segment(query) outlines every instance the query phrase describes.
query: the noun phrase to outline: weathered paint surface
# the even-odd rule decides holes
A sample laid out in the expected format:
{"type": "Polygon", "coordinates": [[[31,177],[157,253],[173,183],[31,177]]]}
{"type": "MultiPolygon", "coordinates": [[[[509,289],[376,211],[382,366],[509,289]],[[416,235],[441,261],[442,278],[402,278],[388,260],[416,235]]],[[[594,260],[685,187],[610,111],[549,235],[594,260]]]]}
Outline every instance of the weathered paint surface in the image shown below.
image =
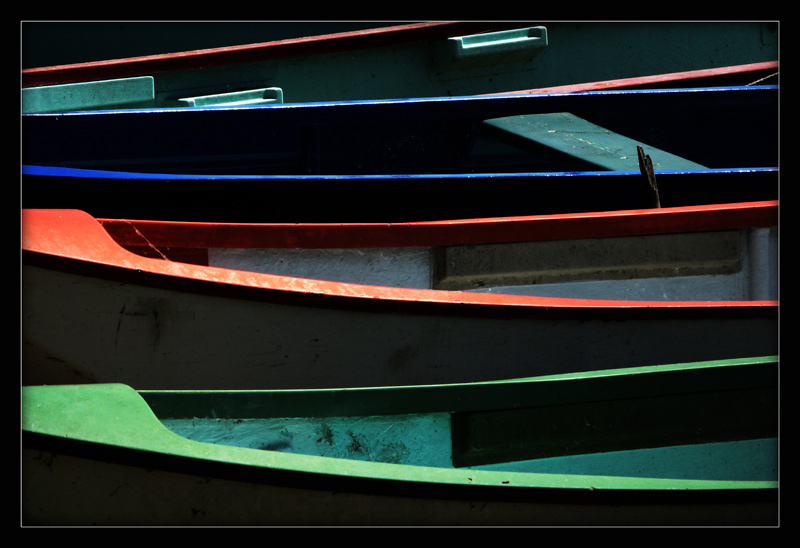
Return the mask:
{"type": "Polygon", "coordinates": [[[28,212],[23,219],[23,353],[25,382],[124,382],[138,388],[283,388],[417,384],[473,381],[607,368],[620,362],[633,366],[773,354],[777,352],[777,301],[716,302],[600,301],[370,286],[257,273],[153,259],[135,255],[118,246],[94,219],[79,212],[49,211],[28,212]]]}
{"type": "MultiPolygon", "coordinates": [[[[123,385],[44,386],[22,388],[23,468],[23,520],[31,524],[374,524],[579,524],[775,524],[777,490],[775,440],[756,439],[727,446],[702,445],[641,452],[639,463],[651,468],[639,478],[629,454],[615,453],[568,460],[546,459],[504,467],[457,469],[447,466],[396,464],[404,449],[396,442],[404,438],[414,450],[414,437],[392,435],[393,428],[403,429],[396,416],[378,410],[435,412],[428,420],[417,413],[406,426],[422,426],[421,457],[431,453],[425,446],[447,437],[447,427],[439,414],[446,410],[511,409],[521,405],[576,402],[601,395],[621,399],[632,390],[647,395],[691,393],[700,389],[729,391],[735,387],[776,386],[776,357],[697,364],[682,364],[496,383],[332,391],[136,392],[123,385]],[[183,423],[199,435],[194,441],[169,431],[159,419],[179,428],[173,418],[187,415],[207,418],[183,423]],[[284,419],[267,429],[263,417],[284,414],[308,417],[319,409],[319,420],[284,419]],[[329,415],[348,410],[365,418],[348,425],[329,415]],[[662,457],[669,463],[661,476],[646,461],[662,457]],[[216,422],[229,427],[219,435],[198,427],[216,422]],[[336,447],[354,457],[379,456],[384,462],[339,457],[336,447]],[[316,444],[337,458],[314,455],[308,448],[316,444]],[[80,485],[82,497],[74,497],[76,483],[80,485]],[[234,434],[240,427],[246,436],[234,434]]],[[[698,417],[686,412],[674,418],[691,426],[698,417]]]]}
{"type": "Polygon", "coordinates": [[[209,249],[208,264],[212,266],[272,274],[361,284],[424,289],[460,290],[571,298],[668,301],[685,300],[777,300],[777,227],[751,230],[560,241],[401,248],[275,249],[209,249]]]}
{"type": "Polygon", "coordinates": [[[635,77],[646,77],[671,72],[716,69],[732,65],[778,61],[778,28],[774,22],[708,22],[592,23],[550,22],[546,24],[519,22],[434,22],[239,46],[65,66],[22,70],[23,87],[52,85],[135,76],[155,76],[156,107],[181,97],[271,86],[281,88],[292,102],[463,95],[504,92],[635,77]]]}
{"type": "MultiPolygon", "coordinates": [[[[544,307],[541,317],[515,317],[515,310],[490,314],[387,312],[274,303],[162,289],[64,273],[26,266],[23,273],[22,329],[24,374],[33,382],[54,382],[68,371],[80,372],[79,381],[123,382],[138,388],[206,389],[307,388],[465,382],[606,368],[622,362],[635,366],[718,358],[774,354],[777,350],[777,320],[772,318],[698,317],[631,318],[620,322],[624,315],[575,312],[571,317],[550,318],[544,307]]],[[[315,286],[313,280],[295,279],[290,292],[302,292],[315,286]]]]}

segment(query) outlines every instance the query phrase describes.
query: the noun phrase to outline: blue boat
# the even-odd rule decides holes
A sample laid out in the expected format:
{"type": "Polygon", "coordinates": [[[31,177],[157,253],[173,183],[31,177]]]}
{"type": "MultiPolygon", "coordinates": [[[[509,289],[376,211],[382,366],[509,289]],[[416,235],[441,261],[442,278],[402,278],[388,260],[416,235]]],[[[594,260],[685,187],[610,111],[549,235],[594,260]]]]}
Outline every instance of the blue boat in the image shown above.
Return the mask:
{"type": "Polygon", "coordinates": [[[778,163],[778,86],[749,86],[741,87],[653,90],[628,90],[476,97],[452,97],[185,109],[149,109],[22,115],[22,164],[31,165],[151,173],[237,175],[385,175],[639,170],[638,146],[651,158],[654,170],[776,167],[778,163]]]}

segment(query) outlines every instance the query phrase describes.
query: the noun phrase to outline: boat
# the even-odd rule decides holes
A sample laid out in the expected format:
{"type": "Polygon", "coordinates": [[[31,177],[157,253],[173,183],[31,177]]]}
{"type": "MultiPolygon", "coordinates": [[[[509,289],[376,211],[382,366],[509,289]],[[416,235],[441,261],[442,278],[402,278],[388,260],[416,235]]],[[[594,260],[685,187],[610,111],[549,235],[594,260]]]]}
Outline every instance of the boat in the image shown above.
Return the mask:
{"type": "MultiPolygon", "coordinates": [[[[767,22],[618,22],[489,22],[423,22],[251,44],[43,67],[22,69],[22,112],[57,112],[93,109],[185,107],[204,105],[259,104],[474,95],[566,85],[775,62],[778,58],[778,24],[767,22]],[[664,41],[669,41],[669,55],[664,55],[664,41]]],[[[185,22],[174,33],[191,27],[185,22]]]]}
{"type": "MultiPolygon", "coordinates": [[[[22,210],[22,355],[24,384],[120,382],[138,389],[271,389],[336,388],[471,382],[612,368],[623,362],[632,367],[778,354],[778,300],[771,297],[777,280],[774,271],[761,271],[767,291],[732,300],[622,300],[532,296],[489,292],[378,285],[256,272],[169,259],[169,250],[157,246],[158,258],[137,255],[113,239],[125,223],[106,223],[78,210],[22,210]]],[[[699,229],[698,218],[713,219],[700,231],[764,227],[755,239],[744,238],[743,245],[763,239],[765,246],[754,246],[776,257],[777,202],[671,210],[664,208],[548,219],[463,221],[404,226],[395,224],[370,227],[305,227],[323,231],[327,244],[353,246],[361,236],[374,238],[371,245],[422,245],[474,244],[523,241],[528,237],[513,230],[541,230],[540,239],[567,237],[605,237],[699,229]]],[[[278,240],[304,228],[281,227],[275,233],[278,240]]],[[[141,224],[133,222],[133,228],[169,247],[141,224]]],[[[465,277],[480,287],[483,277],[477,268],[465,277]]]]}
{"type": "Polygon", "coordinates": [[[741,86],[737,87],[660,90],[619,90],[542,94],[479,96],[246,106],[221,108],[124,110],[22,115],[21,164],[26,165],[133,172],[223,175],[386,175],[639,170],[639,146],[651,159],[654,170],[754,168],[778,166],[778,86],[741,86]]]}
{"type": "Polygon", "coordinates": [[[391,223],[558,214],[777,200],[779,196],[779,169],[775,167],[754,168],[654,170],[655,190],[642,170],[608,171],[432,174],[343,176],[331,175],[225,175],[124,172],[46,166],[22,165],[21,170],[21,207],[27,209],[80,209],[97,218],[141,219],[198,222],[279,223],[391,223]]]}
{"type": "Polygon", "coordinates": [[[779,450],[778,357],[770,356],[696,363],[617,369],[480,383],[331,390],[137,391],[121,383],[22,387],[22,522],[29,525],[84,526],[424,525],[749,526],[779,526],[779,450]]]}

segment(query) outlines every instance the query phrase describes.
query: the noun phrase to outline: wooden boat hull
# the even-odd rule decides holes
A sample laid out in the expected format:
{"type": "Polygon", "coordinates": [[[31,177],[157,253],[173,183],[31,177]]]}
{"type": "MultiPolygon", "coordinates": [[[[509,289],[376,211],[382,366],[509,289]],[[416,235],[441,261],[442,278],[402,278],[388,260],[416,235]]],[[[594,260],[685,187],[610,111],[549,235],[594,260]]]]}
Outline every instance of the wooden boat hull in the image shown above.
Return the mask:
{"type": "MultiPolygon", "coordinates": [[[[175,107],[199,104],[234,104],[241,101],[280,102],[338,101],[408,97],[437,97],[494,93],[706,69],[778,60],[777,27],[768,23],[551,23],[499,22],[444,23],[438,22],[396,26],[240,46],[22,70],[22,112],[45,112],[105,108],[175,107]],[[663,55],[663,40],[670,41],[670,55],[663,55]]],[[[749,84],[758,79],[747,78],[736,83],[749,84]]]]}
{"type": "MultiPolygon", "coordinates": [[[[181,175],[111,172],[40,166],[22,166],[21,206],[26,209],[53,208],[79,209],[99,218],[113,218],[208,222],[271,223],[406,222],[641,209],[655,207],[654,195],[644,176],[639,171],[617,172],[489,173],[481,174],[371,176],[354,177],[322,176],[245,176],[181,175]]],[[[669,207],[777,200],[779,196],[778,167],[764,168],[701,170],[660,170],[655,173],[661,207],[669,207]]]]}
{"type": "Polygon", "coordinates": [[[655,170],[777,167],[778,163],[778,87],[771,86],[681,90],[647,90],[376,101],[204,109],[167,109],[104,111],[64,114],[22,115],[22,164],[136,172],[233,175],[383,175],[552,172],[577,171],[638,171],[637,146],[650,156],[655,170]],[[740,138],[742,128],[747,128],[748,139],[740,138]],[[593,135],[588,143],[583,131],[593,135]]]}
{"type": "Polygon", "coordinates": [[[756,358],[483,383],[353,390],[276,391],[135,391],[124,385],[43,386],[22,388],[22,511],[24,524],[72,525],[778,525],[777,358],[756,358]],[[649,416],[666,426],[655,438],[646,435],[649,416]],[[556,426],[574,450],[565,452],[548,426],[556,426]],[[476,445],[484,462],[469,461],[476,445]]]}
{"type": "Polygon", "coordinates": [[[138,256],[119,247],[94,218],[76,211],[41,210],[23,212],[22,343],[24,384],[78,382],[122,382],[139,389],[227,389],[352,387],[467,382],[607,368],[621,362],[634,366],[777,354],[777,301],[701,302],[599,301],[382,287],[279,276],[200,266],[138,256]]]}

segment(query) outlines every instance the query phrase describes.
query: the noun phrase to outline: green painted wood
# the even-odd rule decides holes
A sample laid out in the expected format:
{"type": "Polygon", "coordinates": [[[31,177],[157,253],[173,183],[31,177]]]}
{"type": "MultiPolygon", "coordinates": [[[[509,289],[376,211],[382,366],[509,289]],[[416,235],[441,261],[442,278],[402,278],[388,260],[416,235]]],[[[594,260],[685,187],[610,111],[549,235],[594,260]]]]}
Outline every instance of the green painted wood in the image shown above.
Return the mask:
{"type": "Polygon", "coordinates": [[[716,479],[773,478],[771,439],[777,438],[777,360],[761,358],[561,375],[476,384],[343,390],[228,392],[142,392],[153,410],[170,430],[194,441],[306,455],[421,466],[535,472],[566,466],[566,462],[592,470],[594,475],[607,475],[595,455],[616,453],[614,473],[634,477],[702,478],[713,467],[716,479]],[[668,456],[678,452],[680,462],[668,456]]]}
{"type": "Polygon", "coordinates": [[[638,397],[659,397],[689,391],[731,390],[746,387],[769,386],[777,382],[778,357],[765,357],[640,367],[550,375],[521,379],[460,384],[314,390],[240,390],[234,391],[198,390],[194,391],[142,390],[140,394],[161,419],[175,419],[205,417],[213,409],[214,417],[232,419],[389,415],[393,414],[483,411],[571,404],[607,399],[638,397]]]}
{"type": "Polygon", "coordinates": [[[220,393],[203,403],[213,414],[199,407],[171,407],[179,398],[145,396],[169,430],[194,441],[314,456],[419,466],[524,472],[576,474],[577,468],[593,475],[684,479],[747,480],[773,480],[777,477],[776,460],[777,417],[776,362],[765,358],[638,369],[633,372],[609,371],[467,385],[323,391],[258,392],[262,395],[281,395],[281,399],[240,399],[233,405],[220,393]]]}
{"type": "MultiPolygon", "coordinates": [[[[773,357],[637,368],[628,375],[617,370],[483,383],[377,389],[242,391],[138,391],[121,384],[24,386],[21,391],[22,484],[22,520],[29,525],[296,525],[401,523],[414,525],[537,524],[620,524],[732,525],[777,523],[778,473],[778,439],[772,438],[548,458],[454,469],[449,452],[451,410],[514,409],[517,404],[568,404],[618,398],[627,393],[654,396],[677,391],[687,395],[714,387],[722,391],[771,383],[776,392],[778,357],[773,357]],[[227,432],[207,438],[191,439],[165,427],[169,417],[191,413],[185,421],[222,422],[238,440],[227,440],[227,432]],[[251,443],[243,444],[238,432],[250,426],[251,443]],[[262,421],[252,417],[273,417],[268,434],[262,421]],[[420,413],[406,418],[390,411],[420,413]],[[379,413],[354,419],[346,414],[379,413]],[[326,420],[333,413],[345,414],[326,420]]],[[[752,408],[744,406],[737,411],[746,415],[752,408]]],[[[664,419],[684,417],[666,414],[664,419]]]]}
{"type": "Polygon", "coordinates": [[[637,146],[642,146],[652,160],[654,169],[666,170],[671,169],[705,169],[702,165],[658,149],[603,128],[570,113],[549,113],[543,114],[516,116],[485,120],[483,126],[497,138],[522,149],[538,153],[547,153],[558,156],[566,156],[584,163],[590,168],[614,171],[624,171],[639,170],[637,146]]]}
{"type": "Polygon", "coordinates": [[[21,110],[22,114],[94,109],[129,108],[146,105],[155,100],[155,87],[154,78],[150,76],[128,78],[29,88],[22,88],[21,93],[21,110]]]}

